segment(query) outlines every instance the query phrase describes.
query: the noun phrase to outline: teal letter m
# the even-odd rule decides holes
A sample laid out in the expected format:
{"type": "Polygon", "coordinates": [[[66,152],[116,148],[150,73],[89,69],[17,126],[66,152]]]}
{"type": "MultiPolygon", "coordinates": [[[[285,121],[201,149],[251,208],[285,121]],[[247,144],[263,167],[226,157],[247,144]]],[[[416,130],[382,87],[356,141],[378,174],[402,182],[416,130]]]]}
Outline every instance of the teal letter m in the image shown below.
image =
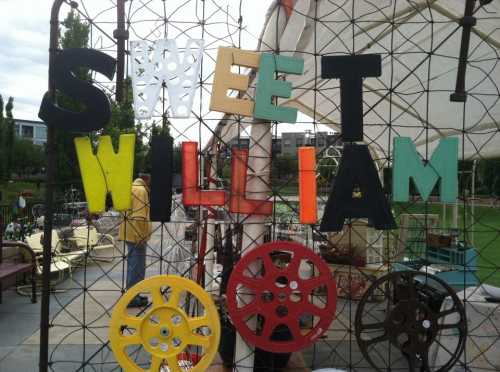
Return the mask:
{"type": "Polygon", "coordinates": [[[437,148],[433,153],[429,162],[425,165],[417,151],[415,145],[410,138],[402,137],[395,137],[394,142],[393,192],[393,201],[409,201],[410,178],[413,179],[415,185],[424,201],[428,199],[437,182],[440,181],[440,201],[450,203],[455,202],[458,195],[458,138],[447,138],[441,139],[437,148]]]}

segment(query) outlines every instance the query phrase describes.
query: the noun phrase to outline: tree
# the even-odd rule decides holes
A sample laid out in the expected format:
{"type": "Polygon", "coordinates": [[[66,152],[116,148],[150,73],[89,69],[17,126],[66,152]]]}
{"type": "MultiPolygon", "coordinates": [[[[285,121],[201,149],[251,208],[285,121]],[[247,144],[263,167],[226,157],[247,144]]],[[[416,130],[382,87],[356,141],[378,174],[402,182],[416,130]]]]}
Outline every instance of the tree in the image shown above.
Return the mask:
{"type": "Polygon", "coordinates": [[[9,178],[13,168],[13,159],[14,161],[13,152],[13,148],[15,137],[15,123],[13,115],[14,101],[14,97],[9,97],[8,103],[5,107],[6,116],[4,120],[5,133],[4,144],[5,151],[6,155],[6,173],[9,178]]]}
{"type": "MultiPolygon", "coordinates": [[[[135,133],[136,137],[134,174],[148,170],[146,161],[149,149],[149,145],[145,141],[146,134],[142,129],[141,124],[136,125],[133,107],[133,94],[131,84],[131,80],[127,78],[124,83],[124,100],[121,104],[115,101],[109,96],[112,114],[110,122],[99,133],[95,132],[91,134],[92,139],[97,139],[98,134],[111,136],[113,144],[117,149],[120,135],[126,133],[135,133]]],[[[74,140],[75,134],[60,130],[56,135],[57,161],[57,182],[60,188],[65,188],[71,185],[80,183],[80,177],[78,164],[74,147],[74,140]]],[[[90,29],[88,24],[81,19],[77,13],[71,10],[63,22],[64,30],[60,45],[62,49],[71,48],[83,48],[88,46],[90,29]]],[[[58,105],[68,110],[79,111],[83,109],[82,104],[58,92],[57,97],[58,105]]],[[[88,69],[82,69],[76,73],[80,80],[92,80],[88,69]]]]}
{"type": "MultiPolygon", "coordinates": [[[[64,35],[61,38],[60,44],[62,49],[75,48],[82,48],[87,47],[89,40],[89,35],[90,29],[89,25],[83,22],[78,14],[72,9],[67,15],[65,19],[62,23],[65,29],[64,35]]],[[[83,75],[87,75],[88,71],[82,70],[83,75]]]]}
{"type": "Polygon", "coordinates": [[[14,101],[14,97],[9,97],[8,104],[4,106],[3,98],[0,94],[0,180],[4,180],[10,177],[13,165],[13,147],[15,139],[15,123],[13,115],[14,101]],[[4,108],[5,110],[5,117],[4,114],[4,108]]]}
{"type": "Polygon", "coordinates": [[[110,122],[103,129],[102,134],[111,136],[113,144],[118,149],[119,139],[119,135],[127,133],[136,133],[136,138],[134,160],[134,174],[141,172],[150,172],[150,162],[147,160],[150,158],[149,149],[149,144],[144,144],[146,135],[142,129],[141,123],[135,125],[135,116],[133,106],[133,94],[131,81],[128,77],[124,82],[124,91],[125,89],[124,100],[121,104],[111,99],[111,104],[112,114],[110,122]]]}
{"type": "Polygon", "coordinates": [[[6,177],[6,164],[5,155],[6,157],[5,150],[5,140],[4,117],[3,113],[4,109],[4,105],[3,98],[0,94],[0,181],[4,180],[6,177]]]}
{"type": "Polygon", "coordinates": [[[291,156],[287,154],[279,155],[273,158],[272,167],[272,178],[275,178],[277,181],[283,178],[290,178],[290,176],[296,174],[298,166],[298,161],[296,157],[291,156]]]}
{"type": "MultiPolygon", "coordinates": [[[[79,183],[80,177],[76,153],[74,149],[74,138],[78,135],[59,129],[56,133],[56,183],[59,189],[63,190],[75,183],[79,183]]],[[[90,30],[89,25],[83,22],[78,14],[72,9],[63,22],[64,31],[60,41],[60,46],[62,49],[73,48],[82,48],[87,47],[89,39],[89,34],[90,30]]],[[[57,104],[66,109],[74,111],[80,111],[84,109],[81,103],[58,92],[57,97],[57,104]]],[[[76,73],[79,79],[86,80],[91,79],[88,69],[82,69],[76,73]]]]}
{"type": "Polygon", "coordinates": [[[45,164],[45,158],[43,154],[43,147],[34,144],[29,140],[16,138],[13,147],[13,155],[15,160],[12,171],[22,178],[29,176],[35,173],[39,173],[41,169],[45,164]]]}
{"type": "Polygon", "coordinates": [[[482,159],[478,164],[478,180],[479,185],[478,192],[483,194],[490,195],[500,195],[500,180],[498,175],[500,174],[500,159],[482,159]]]}

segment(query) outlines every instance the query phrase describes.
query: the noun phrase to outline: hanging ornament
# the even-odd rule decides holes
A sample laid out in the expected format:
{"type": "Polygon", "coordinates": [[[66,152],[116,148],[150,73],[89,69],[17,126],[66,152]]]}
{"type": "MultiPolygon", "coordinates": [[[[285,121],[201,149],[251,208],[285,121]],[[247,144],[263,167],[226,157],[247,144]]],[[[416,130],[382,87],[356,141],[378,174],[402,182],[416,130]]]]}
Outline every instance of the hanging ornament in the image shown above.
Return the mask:
{"type": "Polygon", "coordinates": [[[147,119],[152,118],[163,84],[167,85],[171,116],[175,118],[186,118],[190,116],[202,59],[204,40],[189,39],[181,56],[176,41],[172,39],[162,39],[151,44],[144,40],[131,42],[131,60],[134,106],[136,119],[147,119]]]}
{"type": "Polygon", "coordinates": [[[453,289],[444,281],[436,276],[416,271],[404,271],[391,273],[376,280],[363,296],[357,308],[355,320],[355,330],[357,342],[364,357],[376,371],[386,371],[389,367],[394,370],[446,372],[453,368],[463,352],[467,335],[467,325],[464,306],[453,289]],[[439,365],[433,365],[432,356],[439,352],[440,347],[445,359],[439,361],[439,365]],[[443,307],[443,305],[445,298],[449,299],[443,307]]]}
{"type": "Polygon", "coordinates": [[[308,248],[295,242],[278,241],[262,245],[243,256],[234,268],[227,286],[228,310],[232,321],[240,335],[249,343],[267,351],[281,353],[288,353],[304,349],[326,332],[334,318],[336,306],[336,284],[326,263],[308,248]],[[256,330],[250,325],[256,317],[258,321],[256,330]],[[304,274],[311,269],[312,276],[304,274]]]}
{"type": "Polygon", "coordinates": [[[220,338],[220,322],[217,310],[210,296],[202,288],[192,281],[181,277],[170,275],[160,275],[149,278],[138,283],[127,291],[116,304],[112,314],[109,332],[111,347],[116,359],[122,368],[129,372],[158,371],[163,367],[168,366],[168,370],[174,372],[180,372],[185,355],[192,351],[193,347],[203,348],[203,354],[189,371],[196,372],[206,371],[216,355],[220,338]],[[126,307],[137,295],[150,292],[153,302],[136,316],[131,314],[131,310],[126,307]],[[130,352],[130,347],[135,345],[142,346],[146,352],[151,355],[151,362],[148,369],[144,369],[142,365],[138,365],[134,357],[134,351],[130,352]],[[203,308],[204,313],[195,317],[189,316],[186,311],[189,304],[194,309],[203,308]]]}

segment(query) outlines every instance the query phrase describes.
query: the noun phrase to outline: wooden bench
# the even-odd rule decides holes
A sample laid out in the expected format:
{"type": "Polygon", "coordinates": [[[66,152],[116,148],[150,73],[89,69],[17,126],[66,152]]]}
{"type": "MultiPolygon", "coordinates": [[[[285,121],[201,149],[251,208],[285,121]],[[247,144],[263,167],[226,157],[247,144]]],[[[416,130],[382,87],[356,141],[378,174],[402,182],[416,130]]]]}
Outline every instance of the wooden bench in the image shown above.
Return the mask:
{"type": "Polygon", "coordinates": [[[35,277],[36,271],[36,258],[34,252],[25,243],[14,241],[0,241],[0,256],[2,259],[0,262],[0,303],[2,303],[2,281],[18,274],[22,274],[31,273],[31,279],[32,293],[31,300],[34,304],[37,301],[35,277]],[[9,261],[4,260],[2,256],[3,249],[9,247],[17,249],[19,254],[17,256],[21,257],[23,262],[11,261],[9,257],[9,261]]]}

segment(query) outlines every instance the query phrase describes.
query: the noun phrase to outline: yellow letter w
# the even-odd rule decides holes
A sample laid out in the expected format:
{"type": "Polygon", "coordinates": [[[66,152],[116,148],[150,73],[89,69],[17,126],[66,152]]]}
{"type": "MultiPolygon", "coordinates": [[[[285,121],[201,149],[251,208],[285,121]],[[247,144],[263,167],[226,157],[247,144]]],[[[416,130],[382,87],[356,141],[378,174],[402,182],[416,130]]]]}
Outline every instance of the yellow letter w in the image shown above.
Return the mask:
{"type": "Polygon", "coordinates": [[[114,151],[110,136],[101,136],[96,156],[94,155],[89,137],[79,137],[74,139],[78,159],[86,198],[88,203],[88,208],[90,213],[99,213],[105,211],[105,202],[107,193],[110,192],[115,211],[125,211],[131,208],[131,191],[134,162],[135,134],[126,134],[119,137],[119,149],[118,154],[114,151]]]}

